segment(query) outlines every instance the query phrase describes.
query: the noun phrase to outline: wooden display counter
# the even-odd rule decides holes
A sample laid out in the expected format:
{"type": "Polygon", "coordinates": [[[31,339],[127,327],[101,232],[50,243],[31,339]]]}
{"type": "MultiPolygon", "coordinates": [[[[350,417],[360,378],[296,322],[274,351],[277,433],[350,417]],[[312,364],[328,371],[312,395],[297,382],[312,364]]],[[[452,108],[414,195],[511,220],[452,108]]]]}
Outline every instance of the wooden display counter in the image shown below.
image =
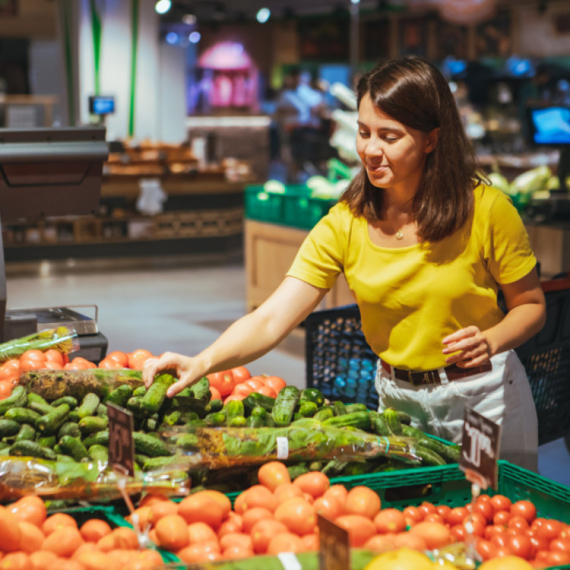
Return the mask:
{"type": "MultiPolygon", "coordinates": [[[[247,310],[252,311],[263,303],[275,290],[283,280],[292,263],[299,248],[309,232],[307,231],[268,223],[246,220],[245,225],[246,298],[247,310]]],[[[334,286],[324,299],[318,309],[327,309],[356,302],[343,275],[341,275],[334,286]]]]}

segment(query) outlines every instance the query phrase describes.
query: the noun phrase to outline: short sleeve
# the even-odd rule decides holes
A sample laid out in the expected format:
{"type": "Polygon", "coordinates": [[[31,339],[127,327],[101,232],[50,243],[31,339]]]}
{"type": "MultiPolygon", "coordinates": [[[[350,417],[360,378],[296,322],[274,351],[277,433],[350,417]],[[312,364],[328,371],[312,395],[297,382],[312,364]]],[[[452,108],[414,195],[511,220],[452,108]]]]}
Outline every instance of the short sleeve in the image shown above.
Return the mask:
{"type": "Polygon", "coordinates": [[[490,208],[485,233],[485,256],[490,272],[497,283],[502,284],[512,283],[522,278],[532,271],[537,262],[530,246],[529,237],[519,214],[509,198],[501,192],[497,192],[497,195],[490,208]]]}
{"type": "Polygon", "coordinates": [[[337,204],[317,224],[311,231],[301,246],[287,275],[297,278],[318,288],[330,289],[334,284],[338,275],[343,271],[344,259],[347,240],[347,229],[350,213],[347,206],[343,204],[337,204]]]}

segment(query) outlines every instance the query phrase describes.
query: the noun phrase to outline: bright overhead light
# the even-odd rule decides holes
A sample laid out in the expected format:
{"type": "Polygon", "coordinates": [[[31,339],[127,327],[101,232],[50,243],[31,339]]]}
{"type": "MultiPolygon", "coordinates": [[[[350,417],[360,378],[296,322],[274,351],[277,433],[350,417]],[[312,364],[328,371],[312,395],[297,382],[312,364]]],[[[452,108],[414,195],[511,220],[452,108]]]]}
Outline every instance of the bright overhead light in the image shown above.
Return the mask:
{"type": "Polygon", "coordinates": [[[195,31],[191,33],[188,38],[191,43],[195,44],[199,42],[201,38],[201,34],[199,32],[195,31]]]}
{"type": "Polygon", "coordinates": [[[170,9],[172,5],[172,4],[171,0],[158,0],[155,5],[155,11],[159,14],[163,14],[167,13],[170,9]]]}
{"type": "Polygon", "coordinates": [[[267,8],[261,8],[257,13],[256,19],[257,17],[258,22],[263,23],[267,22],[271,14],[270,10],[267,8]]]}
{"type": "Polygon", "coordinates": [[[192,25],[196,24],[197,19],[195,15],[193,14],[185,14],[182,18],[183,23],[187,25],[192,25]]]}
{"type": "Polygon", "coordinates": [[[180,38],[179,37],[177,33],[173,32],[169,32],[166,36],[166,42],[172,45],[174,45],[178,43],[180,38]]]}
{"type": "Polygon", "coordinates": [[[351,3],[354,4],[359,4],[360,2],[360,0],[351,0],[351,3]]]}

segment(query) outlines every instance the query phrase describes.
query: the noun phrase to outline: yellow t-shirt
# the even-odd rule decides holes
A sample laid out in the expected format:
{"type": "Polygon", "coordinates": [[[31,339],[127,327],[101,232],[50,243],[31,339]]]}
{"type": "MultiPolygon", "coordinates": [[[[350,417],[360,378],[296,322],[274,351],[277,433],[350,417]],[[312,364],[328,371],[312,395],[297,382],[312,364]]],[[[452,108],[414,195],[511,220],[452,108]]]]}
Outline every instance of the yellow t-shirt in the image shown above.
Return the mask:
{"type": "Polygon", "coordinates": [[[499,323],[504,316],[497,303],[498,284],[512,283],[527,275],[537,265],[522,220],[508,197],[495,188],[481,185],[475,189],[475,204],[473,218],[451,236],[437,243],[418,244],[396,249],[376,246],[370,238],[367,220],[363,217],[355,217],[345,203],[339,203],[314,227],[302,245],[288,274],[319,288],[332,288],[339,273],[343,272],[360,308],[364,335],[375,353],[388,363],[399,368],[417,371],[429,370],[446,366],[442,340],[455,331],[474,324],[483,331],[499,323]]]}

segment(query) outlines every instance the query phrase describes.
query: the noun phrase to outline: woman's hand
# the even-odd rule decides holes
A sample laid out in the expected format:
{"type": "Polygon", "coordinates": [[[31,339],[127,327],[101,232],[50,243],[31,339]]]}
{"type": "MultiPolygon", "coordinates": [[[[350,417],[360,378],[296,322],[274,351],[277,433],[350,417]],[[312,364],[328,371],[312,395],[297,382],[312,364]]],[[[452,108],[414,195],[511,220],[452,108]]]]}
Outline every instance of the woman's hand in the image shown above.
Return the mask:
{"type": "Polygon", "coordinates": [[[149,388],[152,384],[156,375],[164,371],[172,371],[179,380],[168,389],[167,395],[170,399],[186,387],[191,385],[198,381],[203,375],[200,370],[196,358],[184,356],[180,354],[167,352],[157,359],[151,359],[145,362],[142,375],[145,386],[149,388]]]}
{"type": "Polygon", "coordinates": [[[485,335],[475,326],[471,326],[459,330],[443,339],[443,344],[447,346],[442,351],[444,355],[453,354],[445,360],[447,364],[451,364],[455,363],[462,368],[467,368],[476,367],[488,363],[492,355],[492,349],[485,335]]]}

